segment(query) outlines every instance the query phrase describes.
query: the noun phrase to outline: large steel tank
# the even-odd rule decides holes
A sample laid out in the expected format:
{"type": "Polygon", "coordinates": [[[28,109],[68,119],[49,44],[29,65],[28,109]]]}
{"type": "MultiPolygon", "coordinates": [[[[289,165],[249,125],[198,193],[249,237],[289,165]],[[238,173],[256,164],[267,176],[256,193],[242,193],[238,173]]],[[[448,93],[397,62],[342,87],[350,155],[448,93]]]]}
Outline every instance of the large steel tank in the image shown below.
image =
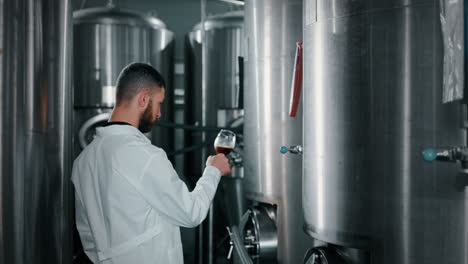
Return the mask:
{"type": "Polygon", "coordinates": [[[255,263],[301,263],[303,257],[311,240],[302,232],[303,221],[301,199],[302,159],[300,155],[282,155],[279,150],[282,145],[302,145],[302,111],[300,110],[295,118],[289,117],[290,96],[295,60],[296,42],[302,40],[302,0],[247,0],[245,4],[246,19],[245,28],[245,35],[247,42],[247,52],[245,60],[246,79],[245,84],[245,97],[244,150],[245,171],[244,186],[247,198],[256,206],[251,208],[249,222],[244,229],[247,245],[255,263]]]}
{"type": "Polygon", "coordinates": [[[32,0],[0,1],[0,238],[0,263],[22,264],[27,263],[70,263],[72,259],[72,246],[71,242],[72,218],[70,173],[71,169],[71,84],[70,74],[71,63],[71,0],[32,0]]]}
{"type": "MultiPolygon", "coordinates": [[[[76,147],[78,152],[93,139],[94,128],[106,122],[115,103],[115,87],[117,78],[122,69],[128,64],[134,62],[147,62],[161,72],[166,81],[166,98],[162,108],[162,114],[161,121],[172,122],[174,118],[173,101],[174,36],[172,32],[166,29],[165,23],[156,18],[110,5],[106,7],[91,8],[75,11],[73,15],[74,21],[74,56],[75,60],[74,71],[74,89],[75,129],[80,147],[76,147]]],[[[159,127],[155,127],[149,136],[155,145],[163,148],[166,152],[173,151],[174,141],[173,131],[159,127]]]]}
{"type": "MultiPolygon", "coordinates": [[[[192,31],[186,36],[186,61],[185,120],[186,124],[213,127],[227,125],[242,114],[240,82],[239,57],[243,57],[243,32],[244,14],[240,11],[209,17],[205,21],[206,62],[202,65],[203,56],[202,51],[202,23],[197,24],[192,31]],[[205,81],[201,78],[206,75],[205,81]],[[203,75],[202,70],[207,71],[203,75]]],[[[186,159],[186,174],[197,179],[201,176],[203,170],[205,158],[201,154],[201,150],[189,153],[186,159]]],[[[188,133],[186,137],[186,145],[198,145],[202,143],[202,131],[188,133]]],[[[205,134],[206,139],[212,141],[218,132],[215,128],[205,134]]],[[[213,153],[212,147],[208,153],[213,153]]]]}
{"type": "Polygon", "coordinates": [[[431,0],[407,1],[350,1],[304,0],[304,8],[304,159],[303,205],[307,233],[316,239],[345,248],[358,248],[367,253],[367,263],[389,264],[394,263],[409,264],[420,263],[431,264],[440,263],[455,264],[468,263],[468,213],[465,175],[459,174],[456,164],[425,163],[420,153],[425,147],[466,145],[466,133],[461,127],[460,107],[458,103],[442,104],[443,49],[439,16],[439,1],[431,0]]]}
{"type": "MultiPolygon", "coordinates": [[[[186,78],[185,101],[185,124],[204,127],[204,130],[191,130],[186,132],[185,139],[185,146],[196,148],[195,150],[186,154],[185,159],[184,173],[192,187],[202,174],[207,156],[215,154],[213,143],[218,131],[217,127],[230,127],[241,133],[243,112],[242,91],[243,65],[242,61],[243,51],[243,35],[244,15],[242,11],[237,11],[208,17],[204,22],[204,29],[201,23],[197,24],[186,37],[185,72],[186,78]]],[[[227,248],[216,248],[216,241],[222,241],[226,234],[226,226],[237,224],[245,210],[242,187],[243,167],[234,167],[232,174],[222,178],[207,220],[202,227],[199,236],[199,244],[198,263],[214,263],[215,259],[227,256],[227,248]]],[[[241,134],[238,134],[238,144],[241,138],[241,134]]]]}

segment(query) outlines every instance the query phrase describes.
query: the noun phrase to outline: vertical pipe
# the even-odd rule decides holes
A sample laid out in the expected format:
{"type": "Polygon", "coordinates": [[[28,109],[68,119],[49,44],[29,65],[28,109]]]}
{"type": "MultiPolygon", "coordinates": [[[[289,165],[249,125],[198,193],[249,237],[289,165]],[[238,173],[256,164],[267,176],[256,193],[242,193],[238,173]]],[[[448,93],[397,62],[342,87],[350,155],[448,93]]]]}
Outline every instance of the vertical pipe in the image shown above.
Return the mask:
{"type": "MultiPolygon", "coordinates": [[[[2,207],[3,201],[1,194],[0,197],[0,262],[5,264],[4,255],[5,255],[4,250],[3,221],[3,205],[2,207]]],[[[4,19],[5,15],[4,8],[5,2],[4,0],[0,0],[0,50],[4,50],[4,44],[3,42],[4,38],[4,34],[3,30],[5,22],[4,19]]],[[[2,155],[1,151],[3,144],[2,138],[0,135],[0,191],[3,190],[3,183],[1,175],[2,175],[2,155]]],[[[3,60],[4,58],[3,53],[0,53],[0,87],[4,87],[3,66],[3,60]]],[[[0,89],[0,102],[3,102],[3,97],[0,89]]],[[[0,129],[2,122],[2,115],[0,114],[0,129]]],[[[2,114],[2,109],[0,112],[2,114]]]]}
{"type": "MultiPolygon", "coordinates": [[[[207,59],[206,34],[205,30],[206,10],[206,0],[201,0],[201,36],[202,58],[202,78],[201,82],[202,98],[202,109],[201,113],[202,117],[202,127],[207,125],[207,110],[206,106],[207,100],[207,64],[206,66],[207,59]]],[[[199,246],[199,263],[205,263],[204,259],[207,259],[208,264],[212,264],[212,252],[211,248],[212,236],[212,230],[213,207],[211,204],[208,215],[208,219],[204,228],[204,224],[200,225],[199,246]],[[204,257],[204,248],[205,242],[207,245],[207,258],[204,257]],[[208,235],[205,239],[204,235],[208,235]],[[207,229],[205,233],[205,228],[207,229]]],[[[202,147],[201,153],[202,157],[201,162],[201,167],[204,168],[204,161],[207,154],[207,149],[202,147]]],[[[201,136],[201,142],[206,142],[206,133],[202,131],[201,136]]]]}
{"type": "Polygon", "coordinates": [[[60,263],[70,263],[72,258],[73,244],[72,229],[74,222],[72,215],[74,206],[72,196],[73,190],[69,178],[72,168],[72,131],[73,127],[72,120],[72,77],[72,62],[71,57],[73,46],[72,8],[70,0],[63,0],[59,2],[60,7],[59,32],[62,32],[62,37],[60,37],[60,44],[59,54],[60,60],[58,64],[58,69],[60,70],[59,81],[59,87],[64,87],[58,95],[59,104],[62,109],[63,116],[58,125],[59,129],[62,133],[60,139],[62,144],[59,148],[60,166],[63,173],[60,188],[62,209],[61,211],[62,215],[59,223],[61,232],[60,245],[62,249],[59,253],[59,259],[60,263]]]}

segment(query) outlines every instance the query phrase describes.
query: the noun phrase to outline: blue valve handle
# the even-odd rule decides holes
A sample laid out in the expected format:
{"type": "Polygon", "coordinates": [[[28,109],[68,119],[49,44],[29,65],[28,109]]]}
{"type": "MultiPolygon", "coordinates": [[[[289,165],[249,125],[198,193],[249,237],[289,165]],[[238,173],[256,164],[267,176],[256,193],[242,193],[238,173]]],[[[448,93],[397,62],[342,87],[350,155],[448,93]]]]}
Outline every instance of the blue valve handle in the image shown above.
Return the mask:
{"type": "Polygon", "coordinates": [[[280,153],[284,154],[288,153],[289,150],[288,147],[284,146],[281,146],[280,151],[280,153]]]}
{"type": "Polygon", "coordinates": [[[424,160],[428,162],[431,162],[437,159],[437,151],[435,149],[431,148],[426,148],[428,149],[423,150],[423,152],[422,152],[424,160]]]}

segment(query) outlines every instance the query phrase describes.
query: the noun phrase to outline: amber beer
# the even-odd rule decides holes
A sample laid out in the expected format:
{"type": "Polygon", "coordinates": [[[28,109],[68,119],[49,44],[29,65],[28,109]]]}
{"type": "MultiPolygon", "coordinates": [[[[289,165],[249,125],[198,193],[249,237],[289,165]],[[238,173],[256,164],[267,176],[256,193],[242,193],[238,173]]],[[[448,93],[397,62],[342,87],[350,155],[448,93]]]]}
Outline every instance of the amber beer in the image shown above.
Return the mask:
{"type": "Polygon", "coordinates": [[[227,156],[229,153],[233,151],[233,148],[229,147],[220,146],[216,146],[215,149],[216,153],[219,154],[223,154],[227,156]]]}
{"type": "Polygon", "coordinates": [[[229,130],[222,129],[218,134],[214,142],[214,147],[217,154],[223,154],[227,156],[228,154],[232,152],[235,146],[235,143],[236,137],[235,133],[229,130]]]}

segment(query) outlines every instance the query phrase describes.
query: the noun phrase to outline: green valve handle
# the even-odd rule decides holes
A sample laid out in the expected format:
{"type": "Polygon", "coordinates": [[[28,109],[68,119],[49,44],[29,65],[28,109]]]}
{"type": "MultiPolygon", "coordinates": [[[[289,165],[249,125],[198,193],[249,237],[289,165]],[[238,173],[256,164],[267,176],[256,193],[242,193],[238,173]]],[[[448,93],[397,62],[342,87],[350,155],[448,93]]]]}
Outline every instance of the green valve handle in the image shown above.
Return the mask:
{"type": "Polygon", "coordinates": [[[280,153],[285,154],[289,152],[293,154],[302,154],[303,152],[302,146],[298,145],[297,146],[293,146],[289,147],[283,146],[280,148],[280,153]]]}
{"type": "Polygon", "coordinates": [[[432,148],[428,148],[428,149],[423,150],[422,154],[425,161],[430,162],[431,162],[437,159],[437,152],[436,150],[432,148]]]}
{"type": "Polygon", "coordinates": [[[284,154],[288,153],[289,149],[289,148],[285,146],[281,146],[280,151],[280,153],[284,154]]]}

